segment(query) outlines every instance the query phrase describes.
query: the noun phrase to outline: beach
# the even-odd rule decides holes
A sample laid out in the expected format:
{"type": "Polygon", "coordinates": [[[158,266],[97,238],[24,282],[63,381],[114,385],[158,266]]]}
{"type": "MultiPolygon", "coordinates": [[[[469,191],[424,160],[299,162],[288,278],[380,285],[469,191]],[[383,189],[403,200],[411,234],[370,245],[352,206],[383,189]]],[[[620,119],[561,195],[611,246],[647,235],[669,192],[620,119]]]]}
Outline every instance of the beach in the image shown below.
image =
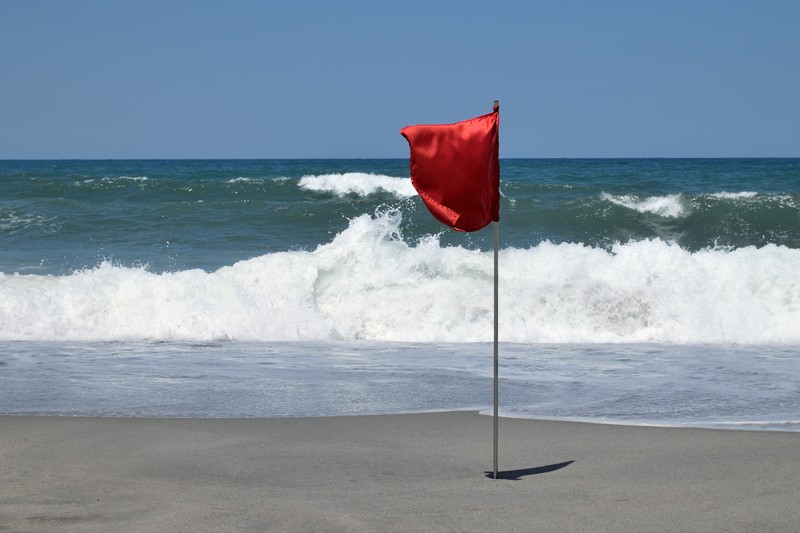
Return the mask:
{"type": "Polygon", "coordinates": [[[800,278],[799,159],[502,159],[499,309],[500,480],[485,476],[492,467],[491,366],[493,261],[491,231],[448,232],[426,209],[410,181],[408,158],[397,159],[175,160],[17,160],[0,162],[0,403],[0,531],[216,531],[800,531],[800,278]]]}
{"type": "Polygon", "coordinates": [[[2,416],[0,425],[0,531],[668,531],[800,531],[800,437],[799,433],[642,427],[513,419],[500,419],[500,480],[487,478],[492,462],[492,418],[472,412],[433,413],[319,418],[189,419],[2,416]]]}

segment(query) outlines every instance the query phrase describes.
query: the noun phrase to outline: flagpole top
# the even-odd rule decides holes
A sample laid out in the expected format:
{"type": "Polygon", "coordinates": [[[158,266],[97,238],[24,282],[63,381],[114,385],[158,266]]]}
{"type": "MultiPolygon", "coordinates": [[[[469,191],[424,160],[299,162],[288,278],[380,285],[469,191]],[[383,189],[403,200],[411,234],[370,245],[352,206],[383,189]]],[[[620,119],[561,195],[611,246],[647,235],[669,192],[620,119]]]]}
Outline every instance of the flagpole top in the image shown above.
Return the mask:
{"type": "Polygon", "coordinates": [[[495,99],[493,102],[493,112],[498,112],[499,110],[499,100],[495,99]]]}

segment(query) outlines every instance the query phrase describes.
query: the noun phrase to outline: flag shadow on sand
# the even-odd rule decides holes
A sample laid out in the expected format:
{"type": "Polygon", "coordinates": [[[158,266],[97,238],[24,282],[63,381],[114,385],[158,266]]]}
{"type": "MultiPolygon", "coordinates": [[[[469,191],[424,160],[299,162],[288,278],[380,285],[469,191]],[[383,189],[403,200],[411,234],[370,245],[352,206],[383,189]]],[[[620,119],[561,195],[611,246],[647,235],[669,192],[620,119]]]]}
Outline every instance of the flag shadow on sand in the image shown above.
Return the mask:
{"type": "MultiPolygon", "coordinates": [[[[522,477],[536,475],[552,472],[567,467],[575,461],[568,461],[561,463],[523,469],[498,471],[497,479],[514,480],[520,480],[522,477]]],[[[494,472],[488,471],[484,474],[489,478],[494,479],[494,472]]]]}

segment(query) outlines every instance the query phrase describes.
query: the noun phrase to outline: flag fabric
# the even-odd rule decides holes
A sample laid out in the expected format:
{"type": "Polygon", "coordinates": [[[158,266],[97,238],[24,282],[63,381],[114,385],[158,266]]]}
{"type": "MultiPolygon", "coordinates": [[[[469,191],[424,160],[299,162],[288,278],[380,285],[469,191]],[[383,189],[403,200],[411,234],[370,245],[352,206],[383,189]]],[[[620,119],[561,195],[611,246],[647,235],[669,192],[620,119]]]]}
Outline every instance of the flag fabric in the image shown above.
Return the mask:
{"type": "Polygon", "coordinates": [[[410,170],[412,183],[426,206],[436,219],[456,230],[466,232],[477,231],[493,221],[499,221],[499,106],[496,105],[491,113],[452,124],[416,125],[403,128],[400,132],[408,141],[410,148],[410,170]]]}

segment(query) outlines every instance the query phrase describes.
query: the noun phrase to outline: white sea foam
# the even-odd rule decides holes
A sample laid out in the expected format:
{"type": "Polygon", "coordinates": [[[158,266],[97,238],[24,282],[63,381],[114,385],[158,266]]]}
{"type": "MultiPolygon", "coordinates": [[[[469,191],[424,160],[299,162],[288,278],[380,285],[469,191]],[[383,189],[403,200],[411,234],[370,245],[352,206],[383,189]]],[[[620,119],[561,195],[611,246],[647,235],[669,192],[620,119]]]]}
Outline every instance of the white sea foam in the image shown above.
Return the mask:
{"type": "Polygon", "coordinates": [[[750,191],[734,192],[727,192],[723,191],[723,192],[714,193],[709,196],[720,199],[729,200],[747,199],[756,197],[759,193],[750,191]]]}
{"type": "Polygon", "coordinates": [[[664,196],[658,196],[642,198],[632,195],[623,195],[617,196],[606,193],[602,193],[602,198],[614,204],[629,208],[641,213],[652,213],[663,217],[672,218],[679,218],[686,215],[686,208],[681,194],[672,194],[664,196]]]}
{"type": "Polygon", "coordinates": [[[57,217],[47,217],[40,215],[29,214],[23,213],[21,214],[14,210],[8,210],[0,208],[0,233],[7,235],[11,235],[32,227],[46,227],[55,221],[57,217]]]}
{"type": "MultiPolygon", "coordinates": [[[[135,182],[145,182],[150,180],[150,178],[146,176],[133,176],[121,175],[123,176],[108,177],[104,177],[100,179],[101,183],[113,183],[130,181],[135,182]]],[[[96,182],[96,179],[90,178],[75,182],[73,185],[76,186],[90,185],[96,182]]]]}
{"type": "MultiPolygon", "coordinates": [[[[183,340],[326,340],[330,339],[432,342],[471,342],[492,340],[492,253],[442,246],[434,236],[411,245],[402,239],[399,211],[355,217],[347,229],[313,252],[296,251],[267,254],[210,272],[192,270],[161,274],[106,263],[68,276],[0,274],[0,340],[119,340],[142,339],[183,340]]],[[[617,245],[610,251],[577,244],[542,243],[530,249],[503,249],[500,258],[500,335],[503,342],[628,342],[800,344],[800,250],[777,246],[691,252],[657,239],[617,245]]]]}
{"type": "Polygon", "coordinates": [[[353,194],[360,196],[366,196],[380,192],[387,192],[402,198],[408,198],[416,194],[409,178],[401,178],[378,174],[354,172],[350,172],[342,174],[328,174],[302,177],[299,182],[300,187],[310,191],[331,193],[338,196],[353,194]]]}
{"type": "Polygon", "coordinates": [[[738,201],[754,200],[767,205],[771,204],[786,208],[796,209],[798,207],[794,196],[790,194],[767,194],[750,191],[734,192],[723,192],[725,191],[711,194],[710,197],[721,200],[738,201]]]}
{"type": "Polygon", "coordinates": [[[225,182],[228,184],[247,183],[254,183],[259,184],[269,182],[279,183],[288,181],[292,178],[282,176],[280,177],[265,178],[260,178],[246,177],[240,176],[240,177],[229,179],[225,182]]]}

